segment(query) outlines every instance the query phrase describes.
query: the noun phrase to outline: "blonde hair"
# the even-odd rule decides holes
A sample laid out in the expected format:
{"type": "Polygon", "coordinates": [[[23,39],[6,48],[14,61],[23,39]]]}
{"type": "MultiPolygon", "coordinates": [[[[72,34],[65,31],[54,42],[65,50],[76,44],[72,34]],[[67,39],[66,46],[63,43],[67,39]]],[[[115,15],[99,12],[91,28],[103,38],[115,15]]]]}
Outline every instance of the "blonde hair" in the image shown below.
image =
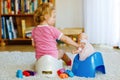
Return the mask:
{"type": "Polygon", "coordinates": [[[44,21],[45,20],[45,16],[47,13],[50,17],[52,12],[54,10],[55,10],[54,6],[50,3],[43,3],[39,5],[39,6],[34,13],[34,21],[36,25],[37,25],[44,21]]]}

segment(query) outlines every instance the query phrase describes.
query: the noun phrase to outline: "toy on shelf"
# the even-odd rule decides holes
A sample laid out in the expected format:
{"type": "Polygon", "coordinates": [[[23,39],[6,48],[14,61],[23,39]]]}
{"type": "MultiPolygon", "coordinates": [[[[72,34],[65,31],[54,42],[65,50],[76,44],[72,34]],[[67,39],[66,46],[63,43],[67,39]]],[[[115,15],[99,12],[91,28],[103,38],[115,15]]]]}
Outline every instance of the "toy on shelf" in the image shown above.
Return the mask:
{"type": "Polygon", "coordinates": [[[23,78],[23,75],[22,70],[17,70],[16,75],[17,78],[23,78]]]}
{"type": "Polygon", "coordinates": [[[99,52],[95,52],[95,53],[88,57],[86,60],[82,61],[79,60],[79,54],[76,55],[73,62],[72,71],[73,72],[75,76],[84,77],[95,77],[96,70],[97,71],[99,71],[105,74],[106,72],[105,73],[105,68],[102,56],[103,55],[99,52]]]}

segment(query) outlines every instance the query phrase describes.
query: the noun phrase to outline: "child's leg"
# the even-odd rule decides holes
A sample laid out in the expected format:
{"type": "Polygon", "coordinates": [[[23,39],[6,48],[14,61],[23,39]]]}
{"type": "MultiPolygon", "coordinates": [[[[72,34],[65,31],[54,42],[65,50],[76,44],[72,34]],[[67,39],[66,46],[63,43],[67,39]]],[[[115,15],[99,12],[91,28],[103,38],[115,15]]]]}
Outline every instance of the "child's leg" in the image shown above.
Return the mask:
{"type": "Polygon", "coordinates": [[[63,50],[59,50],[58,57],[58,59],[62,59],[68,66],[71,66],[72,61],[71,60],[63,50]]]}

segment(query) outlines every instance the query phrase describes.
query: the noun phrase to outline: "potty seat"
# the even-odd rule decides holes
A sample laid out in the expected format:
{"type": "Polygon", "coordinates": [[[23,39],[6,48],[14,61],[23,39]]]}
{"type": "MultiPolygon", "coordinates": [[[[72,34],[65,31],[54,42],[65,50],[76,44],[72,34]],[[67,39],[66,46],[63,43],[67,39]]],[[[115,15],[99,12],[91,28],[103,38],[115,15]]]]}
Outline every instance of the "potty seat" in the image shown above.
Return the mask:
{"type": "Polygon", "coordinates": [[[75,76],[84,77],[95,77],[95,73],[98,71],[102,72],[103,74],[107,73],[105,71],[104,59],[103,61],[102,53],[98,52],[96,52],[94,53],[85,60],[84,61],[80,61],[79,58],[79,54],[76,55],[73,62],[72,68],[72,72],[73,72],[75,76]]]}
{"type": "Polygon", "coordinates": [[[36,65],[35,69],[37,73],[37,75],[45,76],[49,77],[53,77],[57,76],[57,70],[61,69],[62,67],[63,69],[62,60],[59,60],[49,55],[44,55],[46,56],[43,56],[37,61],[35,67],[36,65]]]}

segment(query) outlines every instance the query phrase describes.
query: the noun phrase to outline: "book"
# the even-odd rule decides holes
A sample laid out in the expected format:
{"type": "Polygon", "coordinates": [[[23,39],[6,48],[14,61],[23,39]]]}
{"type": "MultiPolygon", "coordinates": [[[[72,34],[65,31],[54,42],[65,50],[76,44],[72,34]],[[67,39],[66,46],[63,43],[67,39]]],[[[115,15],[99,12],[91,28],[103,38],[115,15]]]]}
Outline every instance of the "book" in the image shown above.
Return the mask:
{"type": "Polygon", "coordinates": [[[25,31],[26,27],[25,20],[21,20],[22,28],[22,37],[25,38],[25,31]]]}
{"type": "Polygon", "coordinates": [[[15,0],[11,0],[11,13],[14,14],[15,12],[15,0]]]}
{"type": "Polygon", "coordinates": [[[1,14],[3,14],[3,9],[4,11],[3,6],[3,0],[1,0],[1,4],[0,2],[1,8],[1,14]]]}
{"type": "Polygon", "coordinates": [[[7,6],[8,14],[11,14],[11,0],[7,0],[7,6]]]}
{"type": "Polygon", "coordinates": [[[11,16],[9,17],[11,29],[12,35],[14,39],[18,37],[17,36],[15,29],[13,22],[13,18],[11,16]]]}
{"type": "Polygon", "coordinates": [[[2,28],[2,39],[6,39],[6,34],[5,21],[5,17],[3,17],[1,18],[2,28]]]}
{"type": "Polygon", "coordinates": [[[8,14],[7,2],[8,1],[4,1],[3,5],[4,7],[4,14],[8,14]]]}
{"type": "Polygon", "coordinates": [[[30,13],[30,0],[27,0],[26,3],[26,9],[24,9],[28,12],[26,13],[30,13]]]}
{"type": "Polygon", "coordinates": [[[11,26],[10,23],[9,19],[6,19],[7,27],[8,35],[8,39],[11,40],[13,39],[11,26]]]}
{"type": "Polygon", "coordinates": [[[15,14],[18,14],[18,2],[19,1],[15,0],[15,6],[16,4],[15,10],[15,14]]]}
{"type": "Polygon", "coordinates": [[[7,27],[7,23],[6,20],[10,17],[4,17],[3,15],[4,25],[5,32],[4,36],[5,34],[5,39],[9,39],[7,27]]]}
{"type": "Polygon", "coordinates": [[[38,6],[38,0],[35,0],[34,3],[34,10],[36,10],[38,6]]]}
{"type": "Polygon", "coordinates": [[[25,13],[25,4],[24,6],[25,2],[24,0],[21,0],[21,5],[20,3],[21,7],[21,12],[22,14],[25,13]]]}

